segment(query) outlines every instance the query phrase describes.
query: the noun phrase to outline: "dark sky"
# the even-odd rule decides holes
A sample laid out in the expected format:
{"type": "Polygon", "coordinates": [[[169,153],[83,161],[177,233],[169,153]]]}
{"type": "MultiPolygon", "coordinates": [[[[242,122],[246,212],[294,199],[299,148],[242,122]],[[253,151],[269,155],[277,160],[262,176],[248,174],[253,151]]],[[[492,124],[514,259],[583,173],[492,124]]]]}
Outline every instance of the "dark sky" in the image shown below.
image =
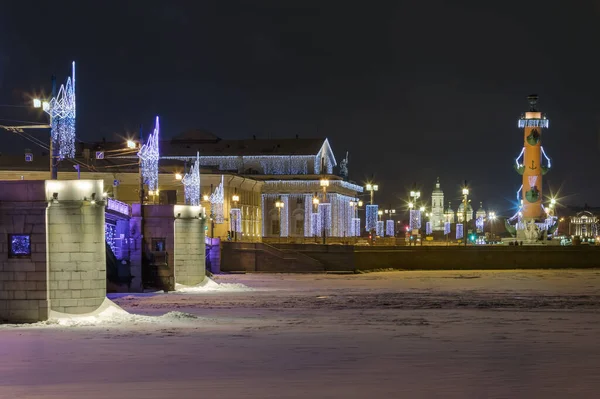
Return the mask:
{"type": "MultiPolygon", "coordinates": [[[[456,198],[462,181],[468,179],[475,203],[482,201],[500,213],[508,213],[521,179],[511,167],[522,146],[522,133],[516,126],[519,115],[527,109],[526,95],[539,93],[541,109],[550,117],[550,129],[544,132],[544,147],[555,165],[544,181],[555,191],[559,189],[564,202],[599,204],[598,168],[600,116],[600,57],[598,53],[600,1],[557,2],[539,1],[387,1],[146,1],[0,1],[0,104],[24,104],[28,95],[49,88],[49,76],[55,72],[61,82],[67,77],[71,60],[77,61],[78,137],[87,141],[135,130],[140,123],[150,126],[154,115],[160,115],[164,134],[170,137],[190,128],[205,128],[224,138],[328,136],[339,161],[350,150],[350,178],[361,183],[373,174],[380,187],[379,200],[395,205],[415,181],[427,198],[438,175],[447,198],[456,198]]],[[[7,144],[8,133],[0,131],[4,151],[21,151],[24,144],[7,144]]],[[[13,110],[2,106],[0,117],[7,119],[13,110]]]]}

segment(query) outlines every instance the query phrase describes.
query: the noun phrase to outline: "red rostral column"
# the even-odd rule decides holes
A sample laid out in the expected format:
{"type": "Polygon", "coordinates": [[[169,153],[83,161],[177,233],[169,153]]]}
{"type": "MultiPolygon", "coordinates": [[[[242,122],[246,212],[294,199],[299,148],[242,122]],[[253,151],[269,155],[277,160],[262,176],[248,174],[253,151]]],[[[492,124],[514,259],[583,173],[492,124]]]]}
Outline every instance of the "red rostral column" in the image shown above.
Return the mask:
{"type": "Polygon", "coordinates": [[[550,167],[550,160],[545,154],[541,144],[542,130],[548,127],[549,121],[544,114],[537,109],[538,95],[529,95],[528,99],[530,106],[529,111],[522,115],[518,123],[519,128],[523,128],[524,132],[524,148],[520,155],[516,161],[516,168],[518,173],[522,175],[521,204],[521,220],[526,221],[540,221],[546,217],[542,204],[542,176],[546,174],[550,167]],[[546,166],[542,165],[544,157],[547,162],[546,166]],[[522,156],[522,163],[519,162],[522,156]]]}

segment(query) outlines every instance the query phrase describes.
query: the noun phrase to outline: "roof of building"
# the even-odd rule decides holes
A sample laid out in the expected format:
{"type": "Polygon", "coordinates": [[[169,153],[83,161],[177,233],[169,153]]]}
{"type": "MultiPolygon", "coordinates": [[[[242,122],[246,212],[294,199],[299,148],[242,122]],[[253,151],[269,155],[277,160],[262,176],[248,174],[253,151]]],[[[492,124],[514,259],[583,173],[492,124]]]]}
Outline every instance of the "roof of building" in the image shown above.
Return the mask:
{"type": "Polygon", "coordinates": [[[432,193],[432,194],[436,194],[440,193],[443,194],[443,192],[440,187],[440,182],[439,177],[438,177],[432,193]]]}

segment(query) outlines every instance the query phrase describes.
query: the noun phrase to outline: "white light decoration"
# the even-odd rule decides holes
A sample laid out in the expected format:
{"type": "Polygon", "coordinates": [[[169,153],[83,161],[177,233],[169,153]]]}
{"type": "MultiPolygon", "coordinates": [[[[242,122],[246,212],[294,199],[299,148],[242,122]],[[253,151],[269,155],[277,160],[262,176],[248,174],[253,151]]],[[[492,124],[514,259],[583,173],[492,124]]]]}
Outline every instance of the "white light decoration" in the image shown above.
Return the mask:
{"type": "Polygon", "coordinates": [[[115,240],[116,236],[116,227],[114,224],[110,223],[105,223],[105,238],[106,242],[109,246],[114,254],[115,254],[117,249],[115,240]]]}
{"type": "Polygon", "coordinates": [[[311,218],[311,235],[314,236],[320,236],[321,234],[321,221],[320,214],[317,212],[310,214],[311,218]]]}
{"type": "Polygon", "coordinates": [[[158,188],[158,168],[160,155],[159,150],[159,133],[160,129],[158,115],[156,118],[154,131],[149,137],[147,142],[142,146],[138,154],[141,159],[142,176],[150,191],[156,191],[158,188]]]}
{"type": "Polygon", "coordinates": [[[516,166],[517,168],[523,165],[519,162],[519,158],[520,160],[523,155],[524,155],[525,147],[523,147],[522,150],[519,155],[515,160],[516,166]]]}
{"type": "Polygon", "coordinates": [[[241,213],[241,209],[237,208],[232,208],[231,211],[230,230],[236,232],[241,233],[242,231],[241,213]]]}
{"type": "Polygon", "coordinates": [[[313,206],[312,202],[313,196],[310,194],[305,194],[303,198],[304,198],[304,237],[312,237],[311,228],[311,217],[313,206]]]}
{"type": "Polygon", "coordinates": [[[58,146],[59,158],[75,158],[75,152],[76,105],[75,88],[75,61],[72,64],[72,76],[68,78],[66,84],[61,86],[56,97],[52,98],[48,104],[44,109],[51,117],[51,136],[53,146],[58,146]]]}
{"type": "Polygon", "coordinates": [[[463,236],[463,224],[456,224],[456,239],[461,239],[463,236]]]}
{"type": "Polygon", "coordinates": [[[411,230],[420,229],[421,227],[421,211],[419,210],[410,210],[410,222],[409,220],[410,228],[411,230]]]}
{"type": "Polygon", "coordinates": [[[378,216],[378,205],[366,205],[366,229],[369,233],[377,228],[376,222],[377,224],[378,216]]]}
{"type": "Polygon", "coordinates": [[[432,233],[432,229],[431,222],[427,221],[429,222],[426,222],[426,235],[431,235],[432,233]]]}
{"type": "Polygon", "coordinates": [[[395,224],[394,220],[387,220],[386,223],[386,236],[391,237],[395,236],[395,224]]]}
{"type": "MultiPolygon", "coordinates": [[[[273,187],[273,189],[304,189],[310,192],[315,192],[321,190],[320,180],[268,180],[263,183],[268,187],[273,187]]],[[[329,180],[329,188],[336,186],[353,191],[362,193],[365,189],[363,187],[346,181],[338,180],[329,180]]],[[[201,163],[203,157],[201,155],[201,163]]]]}
{"type": "Polygon", "coordinates": [[[361,237],[361,222],[360,218],[352,218],[351,236],[361,237]]]}
{"type": "Polygon", "coordinates": [[[196,206],[200,205],[200,165],[198,159],[200,154],[197,154],[197,160],[192,166],[189,173],[186,173],[182,180],[184,187],[184,192],[185,202],[190,205],[196,206]]]}
{"type": "Polygon", "coordinates": [[[519,119],[518,122],[518,127],[520,128],[531,127],[535,127],[548,128],[549,126],[549,120],[547,119],[519,119]]]}
{"type": "Polygon", "coordinates": [[[477,218],[475,223],[476,225],[476,229],[481,232],[484,228],[484,220],[481,216],[477,218]]]}
{"type": "Polygon", "coordinates": [[[331,233],[332,227],[332,220],[331,203],[320,203],[318,206],[319,210],[320,220],[320,224],[321,230],[325,229],[325,233],[328,237],[332,235],[331,233]]]}
{"type": "Polygon", "coordinates": [[[551,166],[551,161],[550,159],[546,154],[543,148],[543,146],[540,146],[541,150],[541,151],[547,162],[547,168],[550,168],[551,166]]]}
{"type": "MultiPolygon", "coordinates": [[[[224,200],[223,175],[222,175],[220,184],[216,188],[209,198],[211,205],[211,209],[215,223],[220,224],[224,223],[224,212],[223,208],[224,200]]],[[[263,237],[264,235],[264,227],[263,229],[263,237]]],[[[264,202],[263,203],[263,209],[264,211],[264,202]]],[[[264,221],[264,214],[263,219],[264,221]]]]}
{"type": "Polygon", "coordinates": [[[444,235],[446,235],[450,233],[451,231],[451,223],[447,222],[445,222],[444,227],[444,235]]]}
{"type": "Polygon", "coordinates": [[[281,200],[283,203],[283,209],[280,210],[280,237],[289,237],[289,220],[288,216],[289,202],[289,197],[286,195],[282,195],[281,200]]]}
{"type": "Polygon", "coordinates": [[[377,221],[376,226],[376,235],[382,237],[384,236],[384,221],[377,221]]]}

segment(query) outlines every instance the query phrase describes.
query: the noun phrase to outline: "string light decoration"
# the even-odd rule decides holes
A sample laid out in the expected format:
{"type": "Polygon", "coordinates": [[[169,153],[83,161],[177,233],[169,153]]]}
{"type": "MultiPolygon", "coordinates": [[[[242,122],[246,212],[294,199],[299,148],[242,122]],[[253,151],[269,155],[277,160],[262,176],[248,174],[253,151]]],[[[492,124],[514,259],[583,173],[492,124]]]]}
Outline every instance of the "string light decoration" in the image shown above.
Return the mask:
{"type": "Polygon", "coordinates": [[[366,205],[366,230],[369,232],[376,229],[377,228],[378,212],[378,205],[366,205]]]}
{"type": "MultiPolygon", "coordinates": [[[[209,200],[211,204],[211,209],[215,223],[220,224],[224,223],[224,212],[223,208],[224,200],[223,175],[222,175],[220,184],[216,188],[214,192],[210,196],[209,200]]],[[[264,200],[262,203],[263,211],[264,209],[264,200]]],[[[263,237],[264,235],[264,224],[263,226],[263,237]]],[[[264,214],[263,219],[264,221],[264,214]]]]}
{"type": "MultiPolygon", "coordinates": [[[[270,187],[274,190],[282,189],[287,190],[294,190],[303,189],[309,192],[315,192],[321,190],[320,180],[268,180],[264,182],[264,186],[270,187]]],[[[362,193],[364,191],[364,187],[346,181],[338,180],[329,180],[329,187],[338,186],[353,191],[362,193]]]]}
{"type": "Polygon", "coordinates": [[[477,218],[475,223],[476,225],[476,229],[481,232],[484,228],[484,220],[481,216],[477,218]]]}
{"type": "Polygon", "coordinates": [[[456,224],[456,239],[460,239],[463,238],[463,224],[456,224]]]}
{"type": "Polygon", "coordinates": [[[117,249],[115,240],[116,234],[116,226],[113,224],[109,223],[105,223],[105,240],[111,249],[113,253],[114,254],[115,254],[117,249]]]}
{"type": "Polygon", "coordinates": [[[351,231],[351,236],[361,237],[361,224],[360,226],[361,221],[360,218],[352,218],[351,231]]]}
{"type": "Polygon", "coordinates": [[[409,223],[410,227],[411,230],[420,229],[421,227],[421,211],[419,210],[410,210],[410,219],[409,223]]]}
{"type": "Polygon", "coordinates": [[[431,222],[427,221],[429,222],[426,222],[426,235],[431,235],[432,233],[432,229],[431,222]]]}
{"type": "Polygon", "coordinates": [[[310,237],[312,236],[311,227],[311,217],[313,205],[312,202],[312,198],[313,198],[311,194],[305,194],[304,197],[304,236],[306,237],[310,237]]]}
{"type": "Polygon", "coordinates": [[[451,223],[447,222],[445,222],[444,227],[444,235],[450,234],[451,230],[451,223]]]}
{"type": "Polygon", "coordinates": [[[376,235],[382,237],[384,236],[384,221],[377,221],[376,226],[376,235]]]}
{"type": "Polygon", "coordinates": [[[66,84],[61,86],[56,97],[51,99],[48,106],[43,110],[51,116],[51,133],[52,145],[58,147],[58,151],[60,159],[67,158],[75,158],[76,114],[75,77],[75,61],[72,64],[72,76],[67,79],[66,84]]]}
{"type": "Polygon", "coordinates": [[[318,205],[320,218],[320,223],[321,233],[324,228],[326,236],[331,236],[332,224],[332,220],[331,203],[321,203],[318,205]]]}
{"type": "Polygon", "coordinates": [[[189,173],[185,174],[182,180],[184,187],[184,192],[185,202],[190,205],[196,206],[200,205],[200,175],[199,152],[197,154],[196,162],[192,166],[189,173]]]}
{"type": "Polygon", "coordinates": [[[540,119],[519,119],[518,122],[518,127],[520,128],[531,127],[535,127],[548,128],[549,124],[549,120],[544,118],[540,119]]]}
{"type": "Polygon", "coordinates": [[[158,115],[156,118],[154,131],[149,137],[147,142],[143,145],[138,153],[138,155],[141,159],[142,176],[150,191],[156,191],[158,188],[158,168],[160,155],[159,148],[159,133],[160,129],[158,115]]]}
{"type": "Polygon", "coordinates": [[[387,220],[386,223],[386,236],[392,237],[395,236],[395,224],[393,220],[387,220]]]}
{"type": "Polygon", "coordinates": [[[288,215],[289,203],[289,197],[286,195],[282,195],[281,200],[283,203],[283,208],[280,212],[281,217],[280,220],[280,237],[289,237],[289,219],[288,215]]]}
{"type": "Polygon", "coordinates": [[[317,236],[321,235],[321,220],[319,212],[313,212],[315,213],[311,213],[311,235],[313,236],[317,236]]]}
{"type": "Polygon", "coordinates": [[[237,208],[232,208],[231,211],[230,227],[231,231],[237,232],[240,233],[242,232],[241,209],[237,208]]]}
{"type": "Polygon", "coordinates": [[[26,234],[16,234],[14,235],[9,235],[10,239],[10,251],[9,256],[20,257],[27,256],[31,256],[31,239],[30,235],[26,234]]]}

